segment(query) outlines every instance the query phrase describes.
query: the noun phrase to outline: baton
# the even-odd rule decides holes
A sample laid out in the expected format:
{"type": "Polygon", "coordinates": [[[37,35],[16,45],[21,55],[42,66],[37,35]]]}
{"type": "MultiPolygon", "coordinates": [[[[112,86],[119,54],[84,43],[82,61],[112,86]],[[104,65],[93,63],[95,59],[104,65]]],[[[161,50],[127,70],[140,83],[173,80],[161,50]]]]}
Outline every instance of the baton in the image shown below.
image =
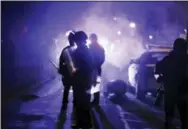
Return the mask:
{"type": "Polygon", "coordinates": [[[49,60],[51,64],[52,64],[55,69],[59,70],[59,69],[56,65],[52,60],[49,60]]]}

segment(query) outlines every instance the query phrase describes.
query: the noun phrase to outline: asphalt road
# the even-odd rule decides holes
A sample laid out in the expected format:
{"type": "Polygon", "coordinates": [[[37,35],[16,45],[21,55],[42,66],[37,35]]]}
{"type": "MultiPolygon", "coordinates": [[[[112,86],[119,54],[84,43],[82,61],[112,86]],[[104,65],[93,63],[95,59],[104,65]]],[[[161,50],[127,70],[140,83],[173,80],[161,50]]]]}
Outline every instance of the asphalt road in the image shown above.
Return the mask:
{"type": "MultiPolygon", "coordinates": [[[[67,112],[61,112],[62,88],[57,91],[57,87],[61,87],[61,83],[55,81],[53,84],[51,81],[51,89],[47,95],[46,87],[37,92],[38,93],[42,94],[43,89],[45,92],[43,96],[35,95],[27,95],[23,96],[11,101],[2,111],[2,121],[3,129],[71,129],[70,124],[71,126],[72,98],[71,92],[70,97],[70,101],[67,112]],[[55,89],[53,93],[52,86],[55,89]]],[[[163,129],[164,115],[163,111],[156,108],[150,104],[146,102],[144,103],[136,99],[131,94],[127,94],[123,97],[112,97],[110,100],[102,95],[101,98],[100,107],[93,108],[93,114],[94,114],[93,118],[98,125],[95,124],[95,128],[102,129],[163,129]]],[[[179,126],[179,121],[175,123],[179,126]]]]}

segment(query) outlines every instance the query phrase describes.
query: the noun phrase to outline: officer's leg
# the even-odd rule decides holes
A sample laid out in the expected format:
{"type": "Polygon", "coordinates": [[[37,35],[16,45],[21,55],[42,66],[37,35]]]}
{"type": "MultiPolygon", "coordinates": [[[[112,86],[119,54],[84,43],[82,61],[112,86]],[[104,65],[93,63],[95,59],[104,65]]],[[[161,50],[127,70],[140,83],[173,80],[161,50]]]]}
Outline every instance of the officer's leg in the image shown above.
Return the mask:
{"type": "Polygon", "coordinates": [[[79,128],[80,126],[80,125],[79,118],[80,120],[79,116],[80,108],[79,109],[80,102],[79,104],[80,100],[80,96],[81,98],[80,93],[80,88],[79,90],[80,85],[79,84],[75,82],[75,84],[73,86],[73,98],[74,100],[73,101],[74,103],[72,115],[72,127],[76,127],[79,128]]]}
{"type": "Polygon", "coordinates": [[[82,104],[83,104],[83,105],[79,107],[83,107],[80,109],[81,113],[80,116],[82,117],[81,120],[81,124],[83,129],[88,129],[92,127],[91,121],[91,117],[90,112],[91,114],[90,101],[90,94],[86,94],[86,92],[83,97],[85,98],[82,104]]]}
{"type": "Polygon", "coordinates": [[[164,92],[161,90],[157,93],[155,104],[155,106],[160,106],[163,99],[164,92]]]}
{"type": "Polygon", "coordinates": [[[174,111],[176,103],[176,101],[171,97],[167,95],[166,94],[164,98],[165,98],[164,104],[165,108],[165,129],[171,129],[172,125],[172,121],[174,116],[174,111]]]}
{"type": "Polygon", "coordinates": [[[82,127],[83,129],[85,128],[87,129],[91,127],[92,125],[91,126],[91,121],[90,110],[91,112],[90,99],[91,95],[86,92],[86,89],[88,89],[88,87],[92,87],[90,85],[90,83],[89,79],[86,79],[82,81],[77,81],[77,83],[75,87],[75,92],[76,108],[76,112],[77,122],[77,126],[81,128],[82,127]]]}
{"type": "Polygon", "coordinates": [[[76,99],[75,92],[75,86],[72,86],[73,92],[73,106],[74,108],[76,104],[76,100],[75,97],[76,99]]]}
{"type": "Polygon", "coordinates": [[[69,91],[71,86],[69,85],[64,85],[63,99],[63,109],[66,109],[67,107],[68,101],[69,91]]]}
{"type": "Polygon", "coordinates": [[[98,105],[99,105],[100,99],[100,92],[96,92],[95,94],[94,92],[94,97],[93,104],[98,105]]]}
{"type": "Polygon", "coordinates": [[[73,92],[73,103],[72,116],[72,125],[70,126],[75,127],[77,125],[77,121],[76,110],[76,95],[75,86],[74,85],[72,86],[73,92]]]}
{"type": "Polygon", "coordinates": [[[188,107],[187,102],[185,98],[184,97],[181,101],[180,99],[177,105],[180,117],[181,123],[181,129],[188,129],[188,122],[187,124],[188,118],[188,107]]]}
{"type": "Polygon", "coordinates": [[[86,128],[90,128],[91,127],[91,123],[90,108],[90,95],[85,93],[85,91],[83,90],[79,90],[79,95],[77,94],[76,96],[78,95],[78,98],[76,97],[76,114],[78,127],[86,128]]]}
{"type": "Polygon", "coordinates": [[[146,78],[142,77],[140,78],[139,78],[137,87],[136,88],[136,95],[137,99],[141,100],[145,100],[146,91],[147,87],[147,82],[146,78]]]}

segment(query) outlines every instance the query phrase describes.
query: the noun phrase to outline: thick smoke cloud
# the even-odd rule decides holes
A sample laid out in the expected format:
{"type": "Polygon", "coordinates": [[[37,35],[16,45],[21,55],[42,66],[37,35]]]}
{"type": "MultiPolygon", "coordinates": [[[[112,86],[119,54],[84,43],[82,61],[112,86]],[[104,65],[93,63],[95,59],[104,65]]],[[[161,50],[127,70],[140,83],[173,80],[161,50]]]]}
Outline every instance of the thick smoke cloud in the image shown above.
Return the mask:
{"type": "Polygon", "coordinates": [[[100,3],[95,5],[84,15],[82,19],[82,23],[81,23],[75,27],[79,29],[85,30],[88,34],[95,33],[97,34],[99,39],[99,43],[105,48],[106,52],[106,62],[110,63],[114,65],[119,68],[121,68],[128,64],[130,60],[134,58],[139,58],[140,54],[144,52],[144,49],[142,45],[142,41],[141,37],[137,32],[136,28],[130,28],[129,25],[131,21],[126,18],[125,15],[120,14],[113,16],[110,11],[112,6],[111,3],[107,4],[106,6],[100,3]]]}
{"type": "MultiPolygon", "coordinates": [[[[175,39],[182,33],[185,26],[182,10],[176,3],[170,2],[97,2],[93,2],[88,10],[86,11],[83,9],[84,14],[79,16],[81,17],[73,20],[73,28],[77,30],[84,30],[88,35],[91,33],[96,33],[98,36],[100,45],[103,45],[106,51],[106,61],[104,67],[105,71],[108,71],[107,78],[113,78],[118,75],[120,75],[119,72],[123,70],[128,64],[131,60],[139,57],[145,50],[144,45],[153,43],[161,45],[165,44],[172,45],[174,39],[175,39]],[[137,27],[133,28],[129,27],[130,22],[135,22],[137,27]],[[152,40],[149,39],[149,35],[153,36],[152,40]],[[118,69],[114,70],[114,65],[118,69]]],[[[57,46],[61,46],[61,48],[65,46],[66,39],[63,31],[58,37],[56,42],[57,46]]],[[[56,53],[60,54],[60,50],[56,53]]]]}
{"type": "Polygon", "coordinates": [[[184,16],[185,14],[182,6],[173,2],[53,2],[29,2],[31,3],[26,2],[22,3],[9,2],[2,4],[2,70],[3,82],[7,82],[3,86],[11,85],[10,89],[16,93],[14,89],[21,91],[17,86],[23,84],[23,87],[27,87],[30,83],[39,82],[58,74],[51,61],[57,66],[61,51],[67,44],[67,40],[65,36],[65,31],[69,29],[84,30],[89,34],[95,32],[99,37],[99,42],[106,48],[106,61],[104,65],[104,73],[108,79],[118,75],[122,76],[119,71],[123,70],[132,58],[138,58],[145,50],[143,46],[145,43],[166,44],[172,44],[173,41],[181,32],[182,34],[186,24],[184,16]],[[136,28],[132,29],[128,26],[131,21],[136,22],[136,28]],[[148,35],[153,35],[153,40],[148,40],[148,35]],[[118,31],[121,31],[121,35],[118,35],[118,31]],[[116,16],[116,20],[112,19],[116,16]]]}

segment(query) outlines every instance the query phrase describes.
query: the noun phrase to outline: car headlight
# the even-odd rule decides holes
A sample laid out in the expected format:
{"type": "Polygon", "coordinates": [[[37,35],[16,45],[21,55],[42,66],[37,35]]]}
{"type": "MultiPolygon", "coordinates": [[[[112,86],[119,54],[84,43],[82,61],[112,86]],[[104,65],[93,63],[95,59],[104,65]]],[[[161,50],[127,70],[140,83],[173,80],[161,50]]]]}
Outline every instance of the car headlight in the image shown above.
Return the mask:
{"type": "Polygon", "coordinates": [[[138,71],[138,65],[136,64],[131,64],[128,69],[128,76],[129,82],[131,85],[132,86],[136,87],[137,83],[136,79],[136,75],[138,71]]]}

